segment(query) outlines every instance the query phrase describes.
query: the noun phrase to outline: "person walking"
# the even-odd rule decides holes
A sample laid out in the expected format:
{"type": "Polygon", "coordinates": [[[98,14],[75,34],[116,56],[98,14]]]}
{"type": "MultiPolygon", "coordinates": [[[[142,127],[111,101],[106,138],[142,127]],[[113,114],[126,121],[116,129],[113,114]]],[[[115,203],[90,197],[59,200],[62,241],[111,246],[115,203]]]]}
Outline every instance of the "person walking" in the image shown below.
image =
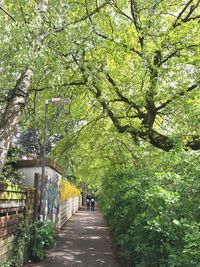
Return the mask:
{"type": "Polygon", "coordinates": [[[94,211],[95,202],[95,198],[93,193],[91,196],[90,203],[91,201],[91,211],[94,211]]]}
{"type": "Polygon", "coordinates": [[[90,203],[91,199],[89,194],[87,194],[86,200],[87,210],[90,210],[90,203]]]}

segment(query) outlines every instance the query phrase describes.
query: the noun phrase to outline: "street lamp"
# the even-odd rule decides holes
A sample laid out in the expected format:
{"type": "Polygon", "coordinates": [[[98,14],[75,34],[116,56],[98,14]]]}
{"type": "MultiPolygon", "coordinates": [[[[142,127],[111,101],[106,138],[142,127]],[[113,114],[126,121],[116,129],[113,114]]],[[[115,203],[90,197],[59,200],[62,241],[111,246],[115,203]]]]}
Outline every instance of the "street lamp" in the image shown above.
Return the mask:
{"type": "Polygon", "coordinates": [[[42,164],[41,183],[41,189],[39,211],[39,220],[42,221],[43,221],[44,217],[45,205],[46,205],[45,200],[45,174],[46,156],[46,143],[48,127],[48,107],[49,103],[51,103],[58,106],[63,105],[69,105],[71,102],[71,100],[67,98],[68,99],[55,98],[51,98],[53,99],[47,100],[45,102],[45,109],[44,128],[44,142],[43,147],[42,164]]]}

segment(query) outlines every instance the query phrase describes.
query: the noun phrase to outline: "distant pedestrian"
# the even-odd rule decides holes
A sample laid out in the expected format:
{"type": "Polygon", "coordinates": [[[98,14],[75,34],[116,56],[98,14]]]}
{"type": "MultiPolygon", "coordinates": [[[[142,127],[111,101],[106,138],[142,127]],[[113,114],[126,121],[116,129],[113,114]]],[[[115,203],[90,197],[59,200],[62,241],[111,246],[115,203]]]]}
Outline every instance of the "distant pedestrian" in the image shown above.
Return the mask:
{"type": "Polygon", "coordinates": [[[93,193],[91,196],[90,203],[91,201],[91,210],[94,211],[95,201],[95,197],[93,193]]]}
{"type": "Polygon", "coordinates": [[[90,205],[91,199],[89,194],[87,194],[86,200],[87,210],[90,210],[90,205]]]}

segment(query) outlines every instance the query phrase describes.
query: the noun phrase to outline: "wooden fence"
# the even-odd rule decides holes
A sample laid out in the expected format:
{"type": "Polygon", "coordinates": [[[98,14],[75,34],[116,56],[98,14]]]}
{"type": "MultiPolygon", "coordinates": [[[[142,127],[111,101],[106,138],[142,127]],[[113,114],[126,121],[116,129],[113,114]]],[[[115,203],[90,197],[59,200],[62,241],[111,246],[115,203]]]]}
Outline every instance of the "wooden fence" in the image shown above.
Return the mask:
{"type": "Polygon", "coordinates": [[[24,186],[0,184],[0,267],[12,254],[12,250],[13,250],[15,234],[20,216],[23,214],[27,216],[30,223],[33,221],[36,215],[35,210],[35,204],[36,190],[33,189],[29,190],[24,186]]]}
{"type": "MultiPolygon", "coordinates": [[[[35,221],[37,216],[38,198],[38,194],[36,189],[29,189],[25,186],[13,185],[6,185],[0,183],[0,266],[9,259],[12,255],[14,244],[16,231],[19,220],[21,216],[19,215],[25,215],[28,220],[30,224],[35,221]]],[[[57,218],[58,222],[56,226],[59,228],[75,213],[82,204],[82,197],[74,197],[76,198],[71,198],[63,202],[60,202],[59,214],[57,214],[57,218]]],[[[24,256],[28,255],[28,251],[26,251],[24,256]]]]}

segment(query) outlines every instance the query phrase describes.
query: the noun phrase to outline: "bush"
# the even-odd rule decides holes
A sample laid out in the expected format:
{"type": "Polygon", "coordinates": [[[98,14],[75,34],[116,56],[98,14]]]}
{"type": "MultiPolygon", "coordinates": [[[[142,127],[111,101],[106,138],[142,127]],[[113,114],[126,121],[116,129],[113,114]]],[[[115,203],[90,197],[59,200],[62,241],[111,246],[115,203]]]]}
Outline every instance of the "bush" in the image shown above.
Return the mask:
{"type": "Polygon", "coordinates": [[[80,195],[80,191],[76,186],[69,182],[63,179],[61,182],[61,200],[63,201],[69,198],[75,197],[79,197],[80,195]]]}
{"type": "Polygon", "coordinates": [[[164,166],[165,163],[163,159],[155,168],[148,167],[138,170],[129,169],[111,173],[102,179],[102,190],[99,198],[102,209],[107,218],[114,233],[115,238],[125,258],[135,267],[148,267],[152,266],[165,267],[197,267],[200,261],[200,254],[199,249],[200,245],[199,218],[200,212],[199,208],[200,204],[200,191],[198,159],[194,157],[182,157],[174,163],[172,155],[171,162],[168,157],[168,167],[164,166]]]}
{"type": "Polygon", "coordinates": [[[31,227],[31,248],[30,246],[31,258],[34,260],[43,260],[43,259],[45,255],[45,250],[53,247],[53,246],[55,242],[55,228],[54,224],[50,221],[42,221],[44,222],[36,221],[31,227]]]}

